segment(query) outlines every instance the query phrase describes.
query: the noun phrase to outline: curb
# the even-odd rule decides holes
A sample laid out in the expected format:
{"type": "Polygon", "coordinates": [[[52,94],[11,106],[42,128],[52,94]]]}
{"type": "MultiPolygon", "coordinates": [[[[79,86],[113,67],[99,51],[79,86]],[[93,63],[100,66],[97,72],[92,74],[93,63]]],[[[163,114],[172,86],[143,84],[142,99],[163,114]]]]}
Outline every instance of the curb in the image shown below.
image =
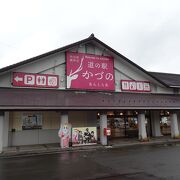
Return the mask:
{"type": "Polygon", "coordinates": [[[139,147],[143,146],[147,146],[165,145],[169,145],[173,144],[180,143],[180,139],[176,139],[178,140],[168,140],[164,141],[148,142],[140,142],[125,144],[117,144],[106,146],[101,145],[97,146],[90,147],[92,148],[84,147],[80,147],[64,149],[57,150],[41,150],[31,151],[31,150],[24,152],[8,153],[4,152],[1,154],[0,155],[0,159],[12,158],[25,157],[39,156],[43,155],[60,154],[64,153],[81,152],[85,152],[101,150],[106,150],[122,148],[135,147],[139,146],[139,147]]]}
{"type": "Polygon", "coordinates": [[[155,145],[153,146],[160,145],[164,145],[162,144],[166,145],[170,145],[173,144],[180,143],[180,139],[175,139],[171,140],[162,141],[148,142],[140,142],[128,144],[117,144],[113,145],[113,148],[121,148],[125,147],[140,146],[138,147],[143,146],[151,146],[155,145]]]}
{"type": "Polygon", "coordinates": [[[43,155],[58,154],[67,153],[78,152],[93,151],[105,149],[105,147],[103,146],[96,147],[98,146],[94,147],[88,148],[75,148],[77,149],[70,148],[66,149],[54,150],[43,150],[37,151],[39,150],[33,151],[19,152],[13,153],[9,153],[3,152],[5,153],[0,154],[0,159],[11,158],[25,157],[38,156],[43,155]]]}

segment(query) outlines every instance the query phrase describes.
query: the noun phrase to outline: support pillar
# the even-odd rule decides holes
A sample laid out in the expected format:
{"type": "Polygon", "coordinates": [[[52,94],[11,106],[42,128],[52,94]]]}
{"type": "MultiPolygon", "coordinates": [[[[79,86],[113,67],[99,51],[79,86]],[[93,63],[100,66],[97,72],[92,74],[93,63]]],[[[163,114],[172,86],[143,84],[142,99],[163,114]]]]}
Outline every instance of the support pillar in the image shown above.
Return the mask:
{"type": "Polygon", "coordinates": [[[138,122],[139,136],[139,140],[142,141],[147,141],[148,139],[147,140],[147,135],[145,123],[145,113],[143,112],[139,112],[138,115],[138,122]]]}
{"type": "Polygon", "coordinates": [[[180,133],[180,111],[178,111],[177,114],[178,127],[180,133]]]}
{"type": "Polygon", "coordinates": [[[68,112],[63,112],[62,111],[61,116],[60,127],[61,125],[62,124],[68,124],[68,112]]]}
{"type": "Polygon", "coordinates": [[[172,113],[170,114],[171,126],[171,137],[174,138],[179,138],[180,134],[179,133],[178,123],[177,118],[177,114],[176,113],[172,113]]]}
{"type": "Polygon", "coordinates": [[[159,113],[161,112],[157,111],[151,111],[151,117],[152,131],[152,135],[153,137],[157,137],[164,136],[161,134],[160,123],[160,114],[159,113]]]}
{"type": "Polygon", "coordinates": [[[0,154],[3,150],[3,131],[4,117],[4,113],[0,112],[0,154]]]}
{"type": "Polygon", "coordinates": [[[3,147],[8,147],[8,146],[9,142],[8,144],[9,136],[9,112],[5,112],[4,120],[3,127],[3,147]]]}
{"type": "Polygon", "coordinates": [[[107,114],[104,113],[100,115],[100,143],[103,145],[107,145],[107,136],[104,135],[104,128],[107,128],[107,114]]]}

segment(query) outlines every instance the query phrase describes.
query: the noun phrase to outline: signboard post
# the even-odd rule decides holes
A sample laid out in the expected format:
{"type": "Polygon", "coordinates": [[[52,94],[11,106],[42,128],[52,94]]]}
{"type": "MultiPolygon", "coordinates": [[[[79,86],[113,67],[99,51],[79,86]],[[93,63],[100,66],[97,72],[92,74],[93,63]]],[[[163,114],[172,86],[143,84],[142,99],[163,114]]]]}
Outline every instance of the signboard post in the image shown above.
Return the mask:
{"type": "Polygon", "coordinates": [[[97,128],[95,127],[75,127],[73,128],[72,129],[72,146],[90,145],[97,144],[97,128]]]}
{"type": "Polygon", "coordinates": [[[102,90],[109,90],[114,91],[115,87],[114,78],[114,68],[113,57],[105,56],[101,56],[89,54],[71,52],[67,52],[66,57],[66,62],[67,84],[67,88],[77,89],[102,90]]]}

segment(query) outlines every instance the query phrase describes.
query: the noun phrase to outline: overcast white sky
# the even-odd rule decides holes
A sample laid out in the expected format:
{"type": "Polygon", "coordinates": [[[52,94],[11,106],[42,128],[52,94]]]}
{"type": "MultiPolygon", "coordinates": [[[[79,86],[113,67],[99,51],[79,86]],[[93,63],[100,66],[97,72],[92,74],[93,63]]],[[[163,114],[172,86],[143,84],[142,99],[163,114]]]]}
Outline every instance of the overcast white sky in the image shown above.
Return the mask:
{"type": "Polygon", "coordinates": [[[180,0],[28,0],[0,0],[0,68],[4,67],[52,50],[80,40],[86,38],[92,33],[99,39],[120,53],[147,70],[152,71],[175,73],[180,73],[180,0]]]}

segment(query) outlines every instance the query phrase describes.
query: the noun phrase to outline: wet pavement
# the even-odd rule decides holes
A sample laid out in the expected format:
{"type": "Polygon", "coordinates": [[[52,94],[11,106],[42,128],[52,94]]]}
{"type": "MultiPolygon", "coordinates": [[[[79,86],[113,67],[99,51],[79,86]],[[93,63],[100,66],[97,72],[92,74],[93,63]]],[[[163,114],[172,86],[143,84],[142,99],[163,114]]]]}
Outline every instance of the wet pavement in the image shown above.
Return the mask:
{"type": "MultiPolygon", "coordinates": [[[[70,152],[79,151],[90,151],[98,149],[106,149],[107,147],[108,146],[103,146],[99,144],[88,146],[81,146],[71,147],[65,150],[60,148],[60,147],[59,143],[56,143],[52,144],[44,144],[28,145],[16,146],[8,147],[4,147],[2,153],[0,153],[0,158],[2,157],[6,157],[25,156],[29,156],[43,154],[50,154],[61,153],[65,151],[72,151],[70,152]]],[[[163,137],[150,138],[149,141],[145,141],[145,142],[140,141],[136,138],[116,138],[112,139],[107,143],[113,148],[119,148],[137,146],[152,145],[165,144],[180,143],[180,139],[173,139],[169,136],[161,136],[163,137]]]]}
{"type": "Polygon", "coordinates": [[[32,156],[26,157],[4,158],[0,158],[0,180],[10,180],[14,179],[21,180],[80,180],[92,180],[96,179],[103,180],[157,180],[165,179],[172,180],[180,179],[180,143],[174,143],[172,144],[165,144],[149,146],[138,146],[118,148],[101,149],[89,151],[73,152],[66,152],[58,154],[32,156]]]}

